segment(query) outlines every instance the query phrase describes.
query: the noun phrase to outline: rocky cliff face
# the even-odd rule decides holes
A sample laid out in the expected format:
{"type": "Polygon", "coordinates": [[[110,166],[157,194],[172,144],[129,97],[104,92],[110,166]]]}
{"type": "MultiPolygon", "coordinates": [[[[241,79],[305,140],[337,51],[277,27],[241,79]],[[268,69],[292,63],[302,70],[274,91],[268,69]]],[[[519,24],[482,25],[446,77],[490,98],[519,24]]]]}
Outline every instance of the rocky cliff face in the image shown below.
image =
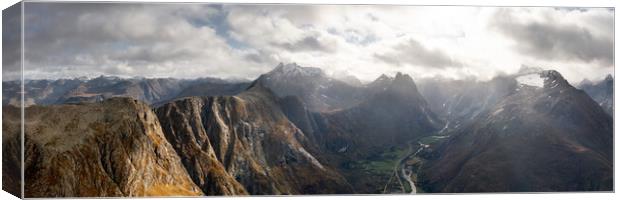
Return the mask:
{"type": "Polygon", "coordinates": [[[325,130],[321,130],[320,122],[324,119],[320,115],[320,113],[315,113],[308,109],[306,105],[300,97],[294,96],[287,96],[279,99],[278,103],[283,112],[289,120],[297,126],[304,134],[308,139],[311,145],[318,147],[322,146],[328,141],[325,141],[324,134],[325,130]]]}
{"type": "Polygon", "coordinates": [[[517,92],[505,98],[487,112],[477,116],[473,123],[454,132],[452,137],[435,150],[441,154],[438,159],[426,162],[418,175],[420,183],[429,192],[469,192],[568,191],[608,191],[613,189],[613,161],[612,157],[613,145],[613,121],[587,94],[572,87],[557,71],[546,71],[540,74],[544,81],[544,87],[522,86],[517,92]]]}
{"type": "Polygon", "coordinates": [[[289,121],[278,106],[276,97],[266,88],[257,83],[246,91],[236,96],[218,97],[191,97],[175,101],[161,106],[156,111],[164,127],[164,132],[182,158],[184,163],[190,174],[198,175],[198,183],[204,188],[212,187],[202,177],[208,180],[210,174],[224,178],[232,177],[236,182],[230,184],[240,191],[244,189],[251,194],[303,194],[326,193],[352,193],[350,187],[344,178],[337,173],[330,167],[311,154],[306,144],[307,138],[302,131],[289,121]],[[209,159],[213,160],[206,163],[195,163],[209,159]],[[244,187],[237,187],[239,183],[244,187]]]}
{"type": "Polygon", "coordinates": [[[170,103],[163,106],[157,110],[166,137],[174,147],[191,177],[198,186],[208,195],[234,195],[247,194],[245,188],[230,175],[226,171],[225,167],[217,158],[206,131],[209,124],[203,125],[203,112],[197,109],[203,108],[204,104],[199,97],[192,97],[170,103]]]}
{"type": "MultiPolygon", "coordinates": [[[[171,145],[165,139],[156,116],[147,105],[135,100],[124,98],[114,98],[98,103],[75,105],[33,106],[26,109],[25,138],[25,197],[96,197],[161,196],[190,196],[203,194],[199,188],[193,183],[171,145]]],[[[6,114],[3,123],[3,130],[9,135],[19,135],[19,119],[12,119],[17,116],[6,114]]],[[[9,149],[16,145],[8,145],[9,149]]]]}

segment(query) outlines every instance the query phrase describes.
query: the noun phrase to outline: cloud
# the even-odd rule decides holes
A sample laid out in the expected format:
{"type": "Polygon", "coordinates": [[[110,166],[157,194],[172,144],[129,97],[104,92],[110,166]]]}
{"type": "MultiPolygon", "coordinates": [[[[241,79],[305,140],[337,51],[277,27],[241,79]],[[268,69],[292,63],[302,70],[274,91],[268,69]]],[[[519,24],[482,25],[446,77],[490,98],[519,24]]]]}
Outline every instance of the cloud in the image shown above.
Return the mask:
{"type": "Polygon", "coordinates": [[[254,76],[243,72],[248,68],[256,67],[257,63],[244,59],[246,52],[237,51],[227,42],[227,38],[218,35],[214,27],[209,25],[209,20],[220,12],[215,8],[201,4],[92,4],[30,3],[26,10],[27,23],[25,27],[26,41],[25,59],[29,62],[25,71],[30,78],[56,78],[52,72],[71,67],[79,69],[66,72],[67,76],[77,76],[84,75],[95,76],[102,74],[133,76],[168,76],[183,77],[220,76],[254,76]],[[230,69],[222,69],[231,66],[244,66],[230,69]]]}
{"type": "Polygon", "coordinates": [[[289,51],[317,51],[332,52],[336,49],[332,46],[330,46],[317,38],[312,36],[307,36],[298,41],[296,41],[292,43],[289,42],[281,43],[274,42],[273,44],[282,48],[289,51]]]}
{"type": "Polygon", "coordinates": [[[20,63],[21,59],[21,19],[20,15],[21,9],[21,4],[16,4],[4,10],[3,9],[2,28],[3,32],[2,37],[2,59],[3,57],[2,66],[2,75],[3,80],[13,80],[21,78],[21,67],[20,63]]]}
{"type": "Polygon", "coordinates": [[[384,54],[374,54],[374,57],[385,62],[392,64],[399,65],[399,66],[408,64],[416,66],[439,68],[458,67],[458,66],[448,55],[441,51],[436,49],[430,49],[424,46],[419,42],[410,38],[408,41],[403,44],[400,44],[394,47],[395,52],[384,54]]]}
{"type": "Polygon", "coordinates": [[[395,73],[399,71],[411,74],[414,78],[439,75],[455,78],[473,76],[486,80],[497,74],[517,72],[521,65],[563,67],[559,70],[569,79],[592,78],[613,71],[613,52],[606,50],[613,41],[613,10],[588,8],[570,10],[547,8],[510,8],[455,6],[321,5],[292,5],[206,4],[58,3],[30,2],[26,8],[26,75],[30,78],[51,78],[108,75],[191,78],[208,76],[244,78],[253,78],[272,69],[278,62],[295,62],[301,65],[323,68],[327,73],[346,71],[365,81],[373,80],[382,73],[395,73]]]}
{"type": "Polygon", "coordinates": [[[565,23],[572,18],[559,17],[559,14],[569,14],[572,12],[579,13],[590,12],[587,10],[556,10],[555,15],[550,14],[542,15],[539,19],[529,20],[518,20],[513,10],[507,10],[503,9],[498,11],[494,21],[492,21],[492,26],[497,29],[503,34],[514,40],[516,49],[521,53],[540,59],[549,60],[575,60],[585,62],[598,62],[603,64],[599,66],[610,66],[613,62],[613,36],[606,34],[596,34],[597,31],[613,32],[613,19],[613,15],[609,15],[609,19],[605,19],[593,20],[598,23],[612,22],[609,24],[596,27],[589,27],[578,23],[588,23],[590,20],[573,21],[570,23],[565,23]],[[595,30],[595,28],[599,28],[604,30],[595,30]]]}

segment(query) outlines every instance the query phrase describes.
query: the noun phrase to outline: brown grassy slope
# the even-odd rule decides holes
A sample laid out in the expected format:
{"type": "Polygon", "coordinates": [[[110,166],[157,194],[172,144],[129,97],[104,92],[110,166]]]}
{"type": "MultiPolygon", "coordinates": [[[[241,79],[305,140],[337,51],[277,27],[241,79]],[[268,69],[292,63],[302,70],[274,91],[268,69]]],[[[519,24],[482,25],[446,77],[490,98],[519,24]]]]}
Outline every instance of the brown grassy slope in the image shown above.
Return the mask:
{"type": "MultiPolygon", "coordinates": [[[[25,197],[78,197],[141,196],[153,195],[164,196],[194,196],[203,194],[197,186],[192,182],[171,145],[165,140],[158,121],[155,115],[146,104],[126,98],[113,98],[100,103],[73,105],[43,106],[33,106],[26,109],[25,154],[25,197]]],[[[14,127],[18,120],[3,120],[3,127],[14,127]]]]}

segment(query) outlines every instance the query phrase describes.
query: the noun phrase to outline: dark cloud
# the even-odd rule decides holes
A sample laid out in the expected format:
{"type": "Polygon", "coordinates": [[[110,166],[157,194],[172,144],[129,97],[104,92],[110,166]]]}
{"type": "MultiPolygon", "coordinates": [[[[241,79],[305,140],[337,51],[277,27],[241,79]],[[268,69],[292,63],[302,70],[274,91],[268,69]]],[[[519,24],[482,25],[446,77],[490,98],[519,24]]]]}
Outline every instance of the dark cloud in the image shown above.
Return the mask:
{"type": "Polygon", "coordinates": [[[314,51],[331,52],[335,51],[335,48],[324,42],[320,41],[317,37],[311,36],[307,36],[298,41],[290,43],[291,42],[278,43],[274,42],[273,45],[278,46],[286,50],[295,52],[304,51],[314,51]]]}
{"type": "Polygon", "coordinates": [[[21,56],[21,3],[18,3],[2,11],[3,18],[2,19],[2,28],[3,32],[2,37],[2,46],[3,50],[2,55],[3,58],[2,65],[3,80],[15,80],[21,78],[21,64],[20,66],[21,56]]]}
{"type": "MultiPolygon", "coordinates": [[[[599,61],[606,66],[613,64],[614,45],[613,36],[605,35],[598,35],[594,34],[595,30],[577,24],[567,23],[561,19],[546,17],[542,17],[543,21],[520,22],[514,17],[512,12],[505,10],[499,10],[493,20],[491,26],[503,34],[513,39],[516,43],[516,49],[521,53],[533,57],[550,61],[567,60],[579,60],[585,62],[599,61]]],[[[601,30],[608,32],[613,32],[613,24],[598,26],[607,30],[601,30]]],[[[595,21],[599,23],[606,21],[600,19],[595,21]]],[[[580,12],[585,12],[588,10],[577,10],[580,12]]]]}
{"type": "MultiPolygon", "coordinates": [[[[506,40],[494,37],[485,42],[477,39],[496,33],[485,27],[470,27],[477,30],[469,31],[460,26],[454,26],[454,31],[447,31],[441,27],[450,25],[451,18],[440,14],[430,7],[309,5],[225,4],[95,3],[66,3],[28,2],[26,8],[25,40],[26,72],[37,78],[57,78],[61,76],[92,75],[167,76],[187,78],[202,76],[234,76],[251,78],[267,71],[279,62],[296,62],[309,65],[325,65],[329,70],[348,69],[355,63],[360,66],[373,65],[377,67],[361,69],[356,74],[368,79],[373,78],[394,66],[404,66],[402,70],[410,70],[409,66],[420,66],[446,70],[432,70],[436,73],[467,70],[482,75],[505,69],[499,66],[483,69],[473,68],[453,70],[463,65],[482,66],[486,63],[498,63],[497,59],[478,49],[495,49],[510,62],[524,54],[562,62],[567,58],[590,61],[613,62],[613,50],[605,50],[613,46],[613,10],[592,15],[588,9],[509,8],[516,11],[514,19],[498,19],[493,28],[518,41],[518,52],[504,48],[506,40]],[[536,15],[554,15],[558,12],[574,12],[576,25],[554,24],[550,22],[522,23],[518,19],[524,19],[533,15],[528,11],[536,11],[536,15]],[[449,50],[443,47],[435,49],[425,45],[435,41],[457,42],[454,38],[466,41],[464,46],[452,46],[449,50]],[[406,18],[424,19],[418,21],[400,20],[406,18]],[[390,42],[397,40],[404,42],[392,46],[390,42]],[[406,40],[421,37],[429,40],[406,40]],[[482,48],[472,45],[480,43],[482,48]]],[[[3,38],[4,53],[3,70],[10,69],[11,63],[18,68],[19,50],[3,38]]],[[[454,12],[465,19],[474,19],[489,22],[488,15],[472,16],[463,12],[454,12]]],[[[577,64],[592,66],[599,62],[577,64]]],[[[4,33],[5,37],[18,34],[4,33]]],[[[472,8],[461,7],[466,11],[472,8]]],[[[500,8],[484,8],[494,10],[500,8]]]]}
{"type": "Polygon", "coordinates": [[[233,52],[233,48],[222,35],[226,32],[217,18],[221,21],[221,8],[207,4],[159,4],[107,3],[41,3],[33,2],[26,5],[25,44],[25,59],[28,64],[25,68],[31,77],[46,78],[55,74],[53,72],[72,67],[78,67],[76,71],[68,71],[66,75],[71,76],[77,73],[123,75],[137,75],[146,76],[155,75],[184,76],[198,76],[195,72],[212,72],[220,66],[244,64],[243,53],[233,52]],[[175,74],[171,72],[186,73],[184,74],[175,74]]]}
{"type": "Polygon", "coordinates": [[[279,61],[272,58],[271,53],[268,52],[263,50],[257,50],[257,52],[248,53],[244,55],[244,59],[248,60],[255,63],[265,64],[265,62],[268,66],[272,66],[279,62],[279,61]]]}
{"type": "Polygon", "coordinates": [[[430,49],[424,46],[419,42],[415,40],[411,39],[409,41],[403,44],[395,45],[393,53],[381,54],[374,54],[374,57],[384,62],[397,65],[401,65],[408,64],[421,66],[425,67],[442,68],[454,67],[458,67],[452,59],[447,55],[443,52],[437,49],[430,49]]]}

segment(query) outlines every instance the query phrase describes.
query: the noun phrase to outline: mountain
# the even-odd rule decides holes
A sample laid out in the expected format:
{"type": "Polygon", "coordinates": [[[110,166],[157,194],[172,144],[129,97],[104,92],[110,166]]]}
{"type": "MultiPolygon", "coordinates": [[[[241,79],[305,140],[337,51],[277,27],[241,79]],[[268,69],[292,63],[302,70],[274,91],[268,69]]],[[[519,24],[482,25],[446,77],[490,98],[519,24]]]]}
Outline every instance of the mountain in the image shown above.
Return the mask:
{"type": "Polygon", "coordinates": [[[277,103],[285,116],[297,127],[302,131],[311,143],[317,146],[321,146],[326,142],[320,133],[321,132],[319,123],[322,119],[320,113],[314,112],[308,109],[306,105],[300,97],[294,96],[287,96],[279,99],[277,103]]]}
{"type": "MultiPolygon", "coordinates": [[[[559,72],[527,67],[515,74],[498,76],[488,81],[433,78],[414,81],[408,74],[382,75],[366,85],[346,73],[328,76],[319,68],[305,67],[293,64],[281,64],[252,82],[205,78],[189,80],[166,78],[124,78],[105,76],[89,79],[31,80],[25,82],[26,125],[25,146],[26,197],[156,196],[326,194],[378,194],[420,192],[540,192],[561,191],[610,191],[613,186],[613,119],[605,110],[613,108],[613,77],[597,84],[585,81],[577,89],[567,82],[559,72]]],[[[20,133],[19,81],[7,81],[3,86],[3,188],[13,194],[20,194],[20,133]]]]}
{"type": "Polygon", "coordinates": [[[382,188],[392,172],[388,170],[387,174],[379,174],[375,177],[364,175],[364,169],[350,167],[356,164],[368,162],[382,161],[383,155],[396,149],[405,149],[408,143],[433,134],[443,126],[443,122],[431,111],[426,101],[419,93],[415,84],[409,75],[399,73],[394,77],[381,76],[368,87],[375,88],[374,94],[360,104],[348,109],[322,113],[318,122],[320,131],[315,138],[321,138],[324,142],[320,142],[326,150],[334,165],[340,166],[340,171],[355,186],[356,190],[362,193],[377,193],[381,191],[376,188],[382,188]]]}
{"type": "Polygon", "coordinates": [[[507,96],[518,90],[519,84],[513,77],[507,76],[498,76],[488,81],[466,80],[452,80],[440,78],[425,79],[421,80],[419,86],[420,92],[427,100],[431,109],[447,122],[441,132],[442,134],[460,127],[471,122],[479,115],[485,112],[507,96]]]}
{"type": "Polygon", "coordinates": [[[273,91],[278,97],[293,96],[299,97],[307,106],[309,110],[316,111],[324,111],[347,108],[360,102],[361,100],[363,91],[358,87],[353,86],[339,80],[327,76],[320,68],[306,67],[301,67],[295,63],[285,64],[280,63],[276,68],[269,72],[260,76],[258,80],[262,84],[273,91]]]}
{"type": "Polygon", "coordinates": [[[477,116],[472,123],[450,133],[451,137],[432,150],[439,153],[438,157],[430,159],[423,164],[418,175],[418,184],[423,186],[426,192],[540,192],[563,191],[609,191],[613,189],[613,120],[603,109],[584,92],[573,87],[556,71],[544,71],[539,74],[544,82],[543,87],[521,86],[519,90],[503,99],[487,111],[477,116]]]}
{"type": "Polygon", "coordinates": [[[607,75],[604,80],[594,83],[588,80],[587,79],[580,83],[577,87],[585,91],[589,95],[609,114],[613,117],[613,112],[614,108],[613,101],[613,83],[614,79],[611,75],[607,75]]]}
{"type": "Polygon", "coordinates": [[[208,184],[208,180],[218,176],[209,176],[215,167],[218,172],[222,167],[223,173],[235,178],[250,194],[319,194],[352,193],[351,188],[342,176],[311,153],[315,151],[302,131],[289,121],[278,105],[278,98],[257,80],[248,90],[235,96],[199,97],[188,97],[160,106],[156,111],[162,123],[165,135],[175,148],[189,171],[200,185],[208,184]],[[206,180],[202,180],[203,175],[207,175],[206,180]]]}
{"type": "Polygon", "coordinates": [[[404,142],[423,135],[427,135],[440,128],[443,124],[439,118],[429,109],[428,104],[424,98],[419,93],[415,84],[410,76],[402,73],[397,73],[395,77],[387,79],[386,83],[378,83],[384,81],[384,76],[380,77],[375,81],[370,84],[369,88],[373,88],[373,86],[384,85],[384,88],[377,87],[375,92],[367,100],[352,108],[344,110],[326,113],[327,122],[330,130],[330,134],[334,134],[346,140],[358,140],[354,143],[361,146],[357,147],[351,143],[349,149],[354,149],[358,148],[363,149],[377,147],[383,147],[387,144],[395,144],[404,142]]]}
{"type": "MultiPolygon", "coordinates": [[[[25,103],[27,106],[36,104],[45,105],[54,104],[58,99],[63,97],[66,93],[75,88],[83,81],[79,79],[59,79],[57,80],[32,80],[24,81],[25,103]]],[[[3,105],[9,105],[19,106],[21,88],[21,81],[3,81],[3,105]]]]}
{"type": "Polygon", "coordinates": [[[349,85],[359,87],[364,85],[361,80],[360,80],[356,77],[347,73],[348,72],[338,72],[340,73],[336,73],[332,74],[332,77],[345,83],[349,85]]]}
{"type": "MultiPolygon", "coordinates": [[[[176,98],[192,96],[203,96],[232,95],[237,94],[249,86],[250,81],[231,81],[215,78],[185,79],[163,78],[123,78],[112,76],[101,76],[91,79],[80,78],[51,80],[28,80],[24,81],[25,101],[26,106],[35,105],[70,104],[94,102],[99,102],[105,99],[115,97],[129,97],[143,101],[151,104],[160,105],[176,98]]],[[[3,84],[3,105],[18,105],[20,98],[19,94],[21,82],[17,81],[5,81],[3,84]]]]}
{"type": "MultiPolygon", "coordinates": [[[[111,98],[99,103],[74,105],[32,106],[25,109],[26,116],[25,135],[25,197],[118,197],[141,196],[190,196],[203,194],[190,178],[173,148],[165,139],[156,116],[146,104],[127,98],[111,98]]],[[[20,124],[18,108],[6,105],[3,109],[3,152],[15,152],[16,145],[9,145],[19,143],[20,124]]],[[[10,156],[3,159],[3,167],[19,163],[18,156],[10,156]]],[[[19,180],[19,177],[12,177],[12,180],[19,180]]]]}
{"type": "Polygon", "coordinates": [[[198,79],[194,83],[188,84],[188,86],[184,88],[177,94],[176,94],[175,98],[179,98],[195,96],[230,96],[238,94],[244,91],[250,86],[251,82],[229,82],[225,81],[203,80],[198,79]]]}
{"type": "MultiPolygon", "coordinates": [[[[100,99],[106,99],[112,97],[130,97],[150,103],[157,102],[173,98],[182,87],[181,81],[176,79],[166,78],[146,79],[140,78],[124,79],[116,77],[101,76],[82,83],[70,91],[59,99],[58,98],[58,103],[63,103],[72,102],[78,99],[88,100],[93,98],[100,99]]],[[[93,102],[98,100],[89,100],[93,102]]]]}

